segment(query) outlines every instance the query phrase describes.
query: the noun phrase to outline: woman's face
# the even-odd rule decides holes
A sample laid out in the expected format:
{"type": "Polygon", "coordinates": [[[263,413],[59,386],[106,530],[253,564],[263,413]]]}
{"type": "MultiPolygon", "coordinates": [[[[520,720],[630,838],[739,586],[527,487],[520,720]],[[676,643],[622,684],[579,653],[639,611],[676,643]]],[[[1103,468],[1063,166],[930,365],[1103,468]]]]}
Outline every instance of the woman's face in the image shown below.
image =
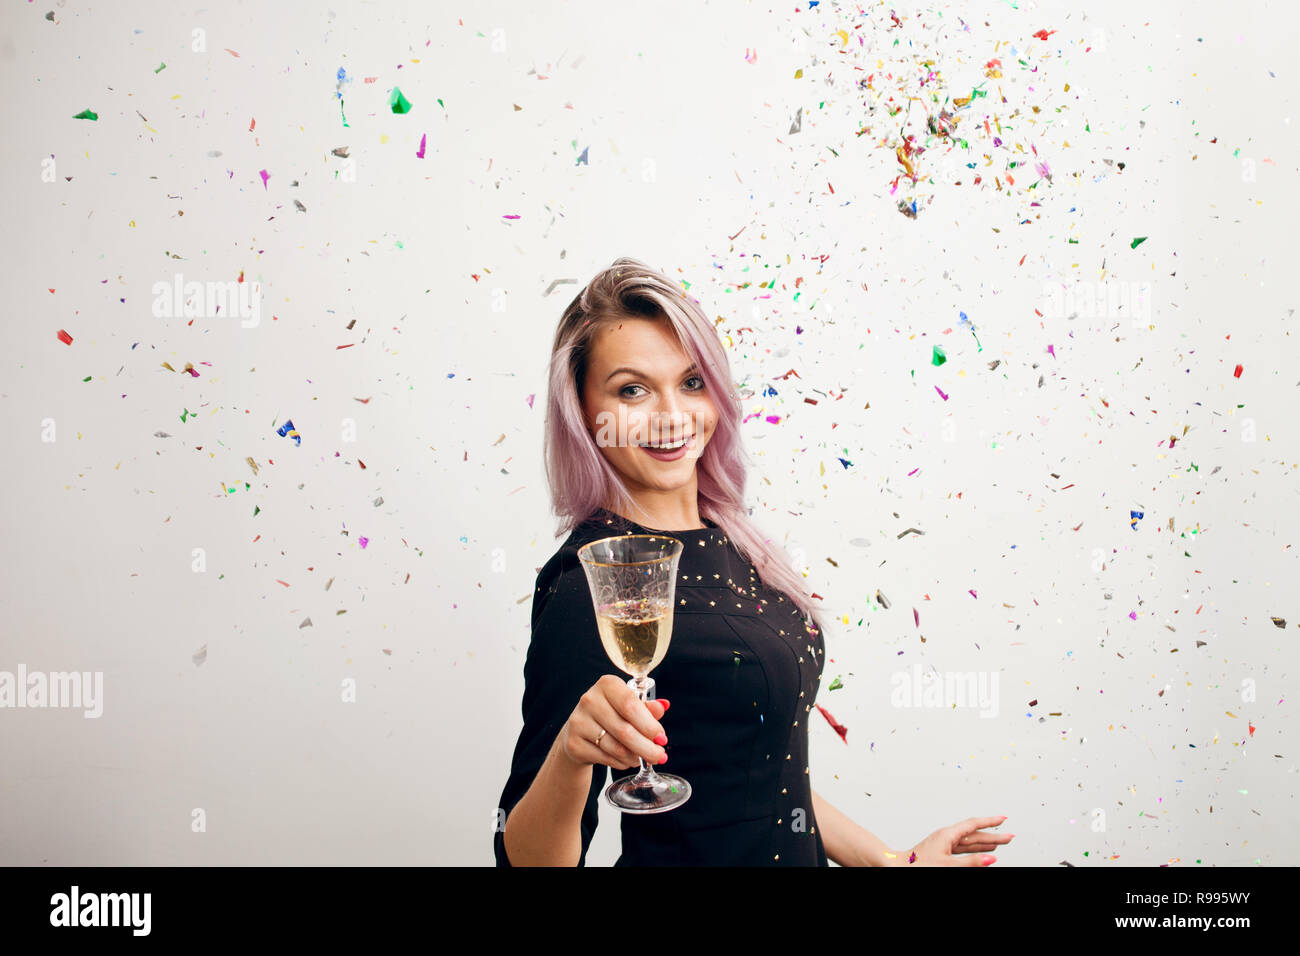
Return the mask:
{"type": "Polygon", "coordinates": [[[666,320],[634,317],[601,323],[594,336],[583,387],[582,403],[587,424],[606,460],[619,472],[631,491],[668,492],[694,486],[696,460],[702,454],[717,424],[717,411],[689,357],[678,344],[666,320]],[[683,449],[655,454],[642,443],[671,445],[683,438],[687,439],[683,449]]]}

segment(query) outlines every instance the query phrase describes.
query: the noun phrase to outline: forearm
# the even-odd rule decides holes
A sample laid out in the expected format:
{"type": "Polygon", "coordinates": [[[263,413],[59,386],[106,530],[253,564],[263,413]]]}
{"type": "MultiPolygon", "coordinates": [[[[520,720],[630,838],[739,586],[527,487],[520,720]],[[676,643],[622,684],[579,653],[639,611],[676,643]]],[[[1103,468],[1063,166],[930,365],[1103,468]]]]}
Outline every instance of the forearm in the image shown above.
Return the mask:
{"type": "Polygon", "coordinates": [[[897,866],[902,856],[892,850],[879,838],[855,822],[828,803],[812,790],[814,816],[821,829],[822,841],[829,859],[842,866],[897,866]]]}
{"type": "Polygon", "coordinates": [[[582,854],[580,821],[591,788],[593,766],[577,764],[560,752],[558,735],[556,740],[528,790],[508,815],[503,835],[506,852],[512,866],[576,866],[582,854]]]}

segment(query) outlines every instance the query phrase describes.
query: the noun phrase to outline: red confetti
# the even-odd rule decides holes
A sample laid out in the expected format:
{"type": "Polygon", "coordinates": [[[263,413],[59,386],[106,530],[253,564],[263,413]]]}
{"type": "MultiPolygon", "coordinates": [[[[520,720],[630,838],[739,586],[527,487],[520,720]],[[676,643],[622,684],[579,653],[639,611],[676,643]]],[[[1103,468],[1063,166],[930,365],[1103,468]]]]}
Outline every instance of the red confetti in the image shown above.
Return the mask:
{"type": "Polygon", "coordinates": [[[837,722],[833,716],[821,705],[817,704],[817,708],[822,714],[831,726],[841,737],[847,746],[847,728],[837,722]]]}
{"type": "Polygon", "coordinates": [[[1040,29],[1039,31],[1033,34],[1033,37],[1042,40],[1047,40],[1049,36],[1058,31],[1054,30],[1049,31],[1045,29],[1040,29]]]}
{"type": "Polygon", "coordinates": [[[59,340],[68,345],[71,345],[73,340],[71,336],[64,330],[60,329],[57,334],[59,340]]]}
{"type": "Polygon", "coordinates": [[[1234,377],[1240,378],[1243,372],[1243,365],[1239,364],[1235,366],[1234,377]]]}

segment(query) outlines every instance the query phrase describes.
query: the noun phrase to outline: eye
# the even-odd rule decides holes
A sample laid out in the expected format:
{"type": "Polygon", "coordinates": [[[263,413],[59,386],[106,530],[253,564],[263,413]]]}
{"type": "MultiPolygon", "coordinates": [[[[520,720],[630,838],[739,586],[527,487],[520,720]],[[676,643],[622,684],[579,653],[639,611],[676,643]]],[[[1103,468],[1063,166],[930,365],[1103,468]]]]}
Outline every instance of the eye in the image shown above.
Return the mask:
{"type": "MultiPolygon", "coordinates": [[[[706,387],[705,383],[701,376],[697,375],[691,375],[685,382],[696,382],[699,384],[694,387],[688,389],[692,391],[701,391],[706,387]]],[[[635,398],[640,396],[636,394],[628,394],[628,389],[641,389],[642,385],[630,384],[620,389],[618,395],[623,398],[635,398]]]]}

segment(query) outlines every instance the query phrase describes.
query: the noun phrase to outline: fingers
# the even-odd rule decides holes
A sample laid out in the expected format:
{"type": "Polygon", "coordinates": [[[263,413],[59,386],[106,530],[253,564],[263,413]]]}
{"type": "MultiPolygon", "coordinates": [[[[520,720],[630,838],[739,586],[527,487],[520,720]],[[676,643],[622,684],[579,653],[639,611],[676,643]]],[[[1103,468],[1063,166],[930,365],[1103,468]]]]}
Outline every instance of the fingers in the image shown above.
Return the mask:
{"type": "Polygon", "coordinates": [[[661,745],[654,743],[654,737],[666,742],[662,726],[647,707],[625,683],[612,675],[605,675],[596,685],[601,690],[590,703],[590,715],[608,734],[603,743],[607,749],[615,741],[634,756],[639,756],[651,764],[658,764],[666,755],[661,745]]]}
{"type": "Polygon", "coordinates": [[[954,825],[949,829],[960,839],[982,828],[998,826],[1006,819],[1005,815],[995,817],[969,818],[954,825]]]}
{"type": "Polygon", "coordinates": [[[590,707],[584,702],[570,719],[568,723],[566,750],[574,760],[583,764],[605,765],[618,769],[628,769],[639,765],[636,756],[625,747],[595,719],[589,715],[590,707]]]}
{"type": "MultiPolygon", "coordinates": [[[[637,756],[619,742],[612,733],[606,733],[601,739],[599,748],[600,754],[600,762],[616,769],[626,770],[639,767],[637,756]]],[[[599,735],[599,730],[595,732],[599,735]]]]}
{"type": "Polygon", "coordinates": [[[1001,834],[978,831],[962,838],[952,852],[957,853],[973,853],[988,852],[1008,843],[1014,838],[1015,834],[1001,834]]]}
{"type": "Polygon", "coordinates": [[[603,689],[605,698],[620,717],[632,724],[643,736],[651,740],[665,733],[664,729],[658,718],[662,713],[662,704],[655,700],[642,703],[634,692],[624,681],[613,675],[605,675],[596,684],[603,689]],[[653,715],[652,706],[660,712],[657,716],[653,715]]]}

